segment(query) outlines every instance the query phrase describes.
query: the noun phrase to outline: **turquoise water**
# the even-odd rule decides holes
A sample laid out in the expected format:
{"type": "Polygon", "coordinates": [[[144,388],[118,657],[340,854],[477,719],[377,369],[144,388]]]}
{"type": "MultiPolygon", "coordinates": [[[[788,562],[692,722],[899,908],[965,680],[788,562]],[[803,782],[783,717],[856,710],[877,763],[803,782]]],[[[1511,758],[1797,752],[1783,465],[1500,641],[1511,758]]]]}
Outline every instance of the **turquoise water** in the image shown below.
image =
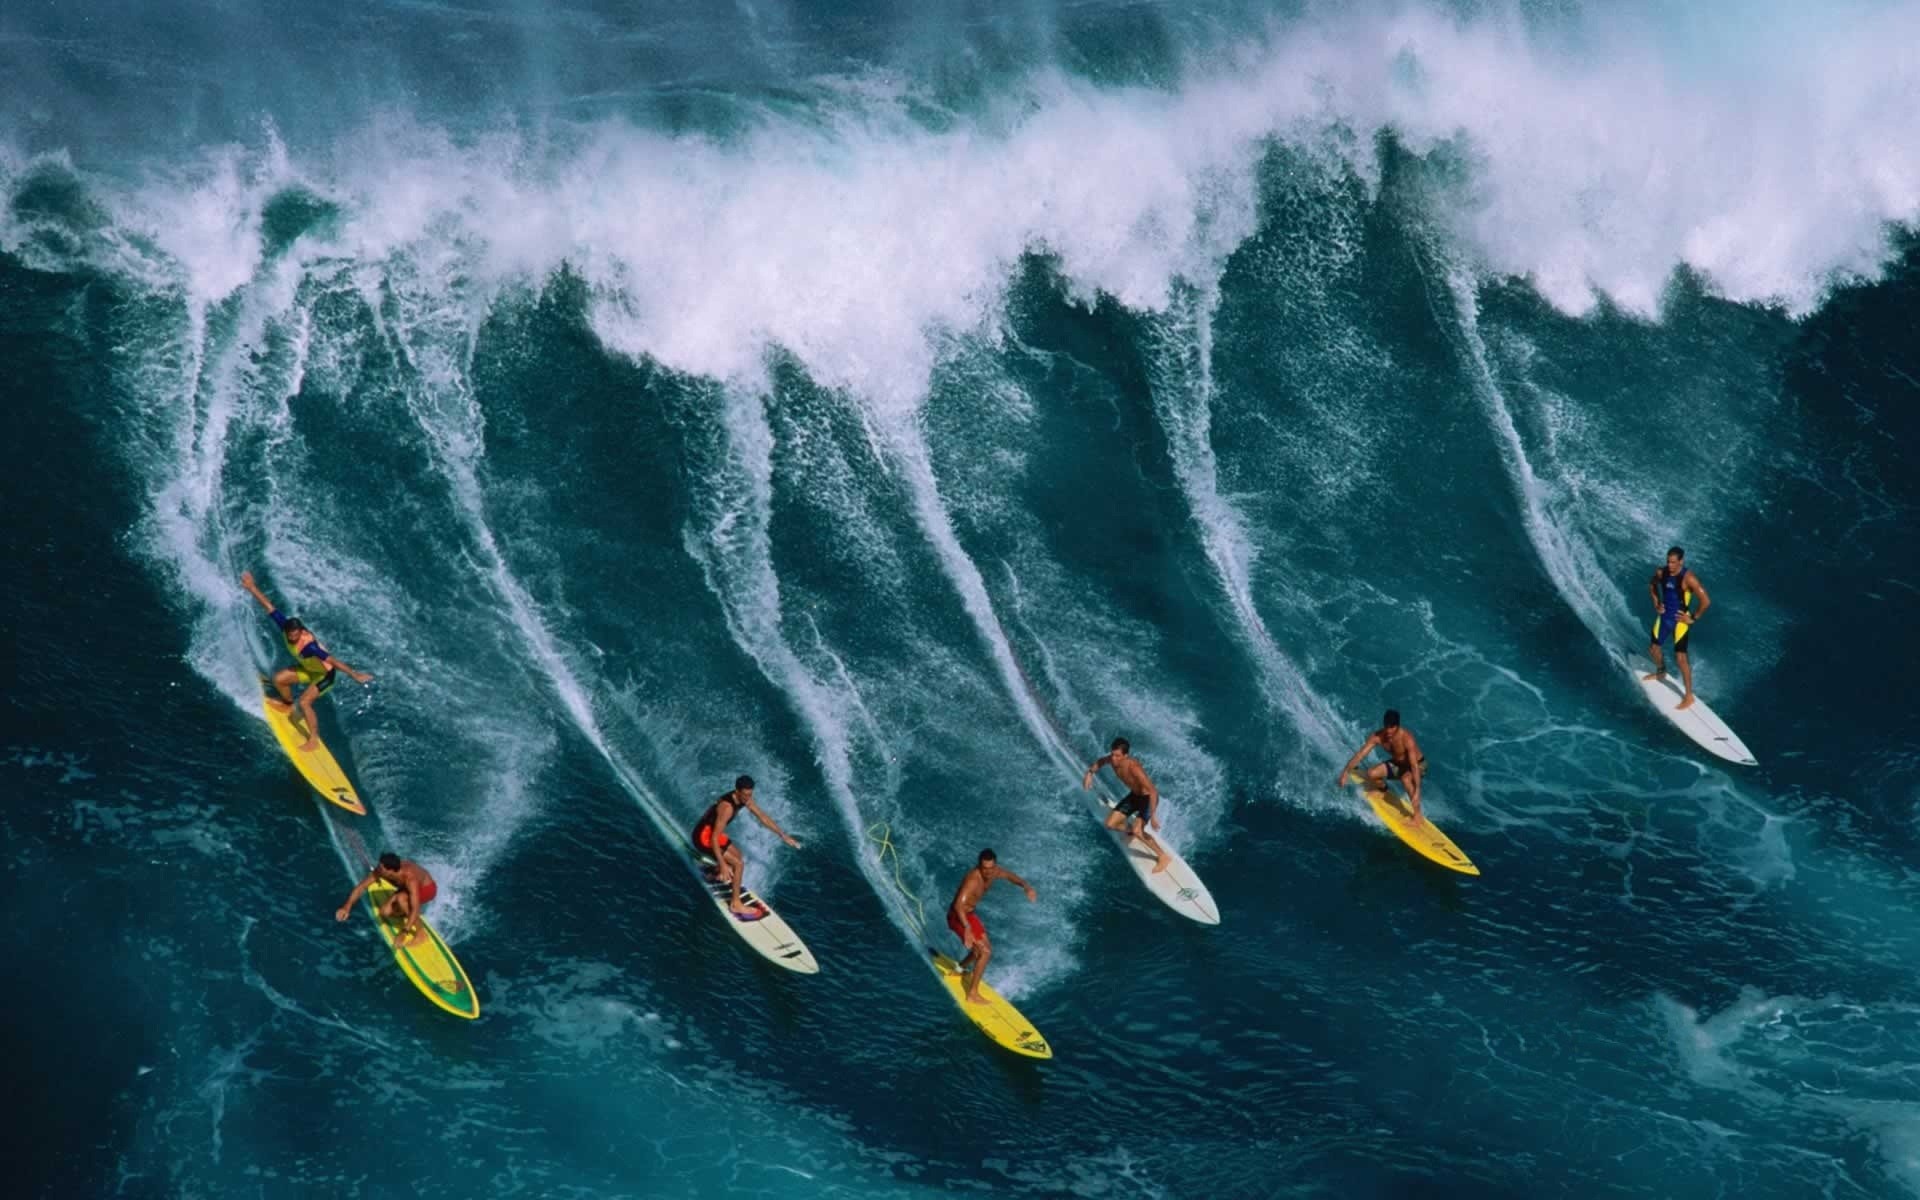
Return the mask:
{"type": "Polygon", "coordinates": [[[6,698],[0,709],[10,1062],[34,1095],[5,1134],[23,1195],[907,1196],[964,1191],[1103,1197],[1911,1196],[1920,1186],[1920,1029],[1907,910],[1920,765],[1914,722],[1920,274],[1920,19],[1910,7],[1431,6],[883,8],[376,5],[297,13],[123,8],[0,14],[0,367],[14,420],[3,498],[6,698]],[[936,913],[982,844],[1040,890],[988,899],[993,975],[1056,1047],[1044,1066],[998,1056],[921,967],[915,915],[870,832],[887,826],[903,884],[936,913]],[[278,649],[236,578],[244,568],[376,684],[337,691],[321,724],[374,810],[357,822],[315,801],[259,721],[255,679],[278,649]],[[687,824],[743,769],[803,850],[748,832],[752,877],[820,957],[815,978],[765,968],[720,926],[654,819],[687,824]],[[1699,687],[1761,760],[1745,770],[1703,756],[1646,706],[1613,656],[1640,652],[1645,579],[1676,540],[1713,593],[1699,687]],[[459,1023],[414,994],[366,926],[332,920],[352,881],[344,824],[435,872],[434,919],[475,978],[484,1018],[459,1023]],[[1073,766],[1127,735],[1167,797],[1167,833],[1216,895],[1222,926],[1185,923],[1146,894],[1084,816],[1073,766]],[[1473,880],[1429,870],[1332,781],[1385,706],[1399,707],[1432,759],[1428,809],[1485,871],[1473,880]]]}

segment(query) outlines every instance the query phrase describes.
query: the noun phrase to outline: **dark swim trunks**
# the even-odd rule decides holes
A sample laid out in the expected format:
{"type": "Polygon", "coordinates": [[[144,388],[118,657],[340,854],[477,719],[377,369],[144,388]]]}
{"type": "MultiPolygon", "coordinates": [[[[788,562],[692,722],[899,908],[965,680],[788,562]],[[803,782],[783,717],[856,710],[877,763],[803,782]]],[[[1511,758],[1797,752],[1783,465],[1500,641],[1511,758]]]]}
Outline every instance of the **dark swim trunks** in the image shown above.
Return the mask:
{"type": "MultiPolygon", "coordinates": [[[[1693,625],[1689,623],[1684,630],[1676,628],[1674,632],[1674,650],[1676,654],[1689,654],[1697,645],[1697,634],[1693,625]]],[[[1653,637],[1650,643],[1650,648],[1660,648],[1662,644],[1662,621],[1656,621],[1653,630],[1653,637]]]]}
{"type": "MultiPolygon", "coordinates": [[[[1389,760],[1386,764],[1386,778],[1390,780],[1401,780],[1410,770],[1412,765],[1408,762],[1397,760],[1389,760]]],[[[1421,760],[1422,769],[1425,770],[1426,762],[1424,755],[1421,760]]]]}
{"type": "Polygon", "coordinates": [[[1149,818],[1151,805],[1148,796],[1134,791],[1126,796],[1115,805],[1115,810],[1130,819],[1135,818],[1145,821],[1149,818]]]}

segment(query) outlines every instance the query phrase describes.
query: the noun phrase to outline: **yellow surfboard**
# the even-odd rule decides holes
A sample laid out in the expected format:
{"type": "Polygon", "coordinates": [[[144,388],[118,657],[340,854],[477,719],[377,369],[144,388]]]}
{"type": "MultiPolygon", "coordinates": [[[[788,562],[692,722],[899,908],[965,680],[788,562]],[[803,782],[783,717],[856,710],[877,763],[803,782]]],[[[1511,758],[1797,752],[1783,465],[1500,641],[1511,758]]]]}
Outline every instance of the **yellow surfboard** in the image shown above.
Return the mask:
{"type": "Polygon", "coordinates": [[[950,956],[932,950],[932,962],[946,989],[967,1017],[996,1044],[1019,1055],[1039,1059],[1050,1059],[1053,1053],[1045,1040],[1013,1005],[983,982],[979,994],[989,1002],[979,1005],[966,999],[964,977],[958,964],[950,956]]]}
{"type": "Polygon", "coordinates": [[[1356,771],[1349,774],[1348,781],[1358,786],[1381,821],[1404,842],[1428,859],[1457,872],[1477,876],[1481,872],[1447,835],[1424,816],[1416,819],[1402,798],[1368,784],[1363,775],[1356,771]]]}
{"type": "Polygon", "coordinates": [[[276,697],[270,695],[262,698],[267,721],[280,744],[300,773],[323,797],[342,808],[359,815],[365,815],[367,810],[336,760],[321,741],[311,750],[300,750],[307,736],[302,726],[296,725],[276,697]]]}
{"type": "Polygon", "coordinates": [[[420,923],[421,936],[412,946],[400,944],[394,926],[379,916],[379,909],[397,889],[385,880],[375,880],[364,894],[364,901],[382,937],[393,950],[396,961],[409,980],[438,1007],[457,1016],[469,1019],[478,1018],[480,1010],[478,998],[467,975],[447,945],[423,918],[420,923]]]}

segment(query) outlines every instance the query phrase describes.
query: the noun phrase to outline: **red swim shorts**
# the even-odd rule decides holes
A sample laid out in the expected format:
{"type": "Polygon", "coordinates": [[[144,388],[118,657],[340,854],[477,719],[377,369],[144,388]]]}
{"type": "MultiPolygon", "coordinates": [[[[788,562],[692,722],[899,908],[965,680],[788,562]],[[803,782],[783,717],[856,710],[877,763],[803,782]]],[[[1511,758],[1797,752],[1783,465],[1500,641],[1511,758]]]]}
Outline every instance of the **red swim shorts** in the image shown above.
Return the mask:
{"type": "MultiPolygon", "coordinates": [[[[713,851],[713,825],[709,823],[703,823],[695,827],[694,840],[700,850],[708,852],[713,851]]],[[[724,849],[731,845],[732,838],[723,833],[719,837],[719,848],[724,849]]]]}
{"type": "Polygon", "coordinates": [[[437,884],[431,879],[427,879],[418,887],[418,900],[422,906],[431,901],[437,896],[437,884]]]}
{"type": "MultiPolygon", "coordinates": [[[[970,928],[972,937],[975,941],[986,938],[986,932],[982,923],[975,911],[968,911],[966,918],[966,927],[970,928]]],[[[947,926],[965,942],[968,935],[955,911],[950,906],[947,917],[947,926]]]]}

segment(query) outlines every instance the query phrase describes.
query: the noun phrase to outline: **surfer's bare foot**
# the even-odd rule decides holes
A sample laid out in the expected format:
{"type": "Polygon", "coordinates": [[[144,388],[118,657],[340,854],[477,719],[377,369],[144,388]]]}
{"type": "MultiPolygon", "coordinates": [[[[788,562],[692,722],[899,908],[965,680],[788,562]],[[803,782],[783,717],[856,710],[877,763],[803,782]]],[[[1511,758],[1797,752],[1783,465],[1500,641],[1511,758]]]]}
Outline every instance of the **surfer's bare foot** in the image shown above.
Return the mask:
{"type": "Polygon", "coordinates": [[[1171,866],[1171,858],[1163,856],[1156,863],[1150,873],[1157,874],[1164,872],[1171,866]]]}
{"type": "Polygon", "coordinates": [[[746,916],[753,916],[759,911],[757,906],[734,901],[729,904],[730,910],[737,915],[746,916]]]}
{"type": "Polygon", "coordinates": [[[1683,710],[1688,708],[1694,704],[1696,698],[1689,693],[1676,707],[1677,710],[1683,710]]]}
{"type": "Polygon", "coordinates": [[[970,1003],[984,1005],[992,1003],[981,996],[973,993],[969,993],[967,999],[970,1003]]]}
{"type": "Polygon", "coordinates": [[[1658,671],[1641,676],[1643,681],[1654,681],[1664,679],[1665,675],[1664,671],[1658,671]]]}
{"type": "Polygon", "coordinates": [[[317,737],[309,737],[308,740],[299,747],[301,752],[309,752],[315,749],[319,744],[317,737]]]}

